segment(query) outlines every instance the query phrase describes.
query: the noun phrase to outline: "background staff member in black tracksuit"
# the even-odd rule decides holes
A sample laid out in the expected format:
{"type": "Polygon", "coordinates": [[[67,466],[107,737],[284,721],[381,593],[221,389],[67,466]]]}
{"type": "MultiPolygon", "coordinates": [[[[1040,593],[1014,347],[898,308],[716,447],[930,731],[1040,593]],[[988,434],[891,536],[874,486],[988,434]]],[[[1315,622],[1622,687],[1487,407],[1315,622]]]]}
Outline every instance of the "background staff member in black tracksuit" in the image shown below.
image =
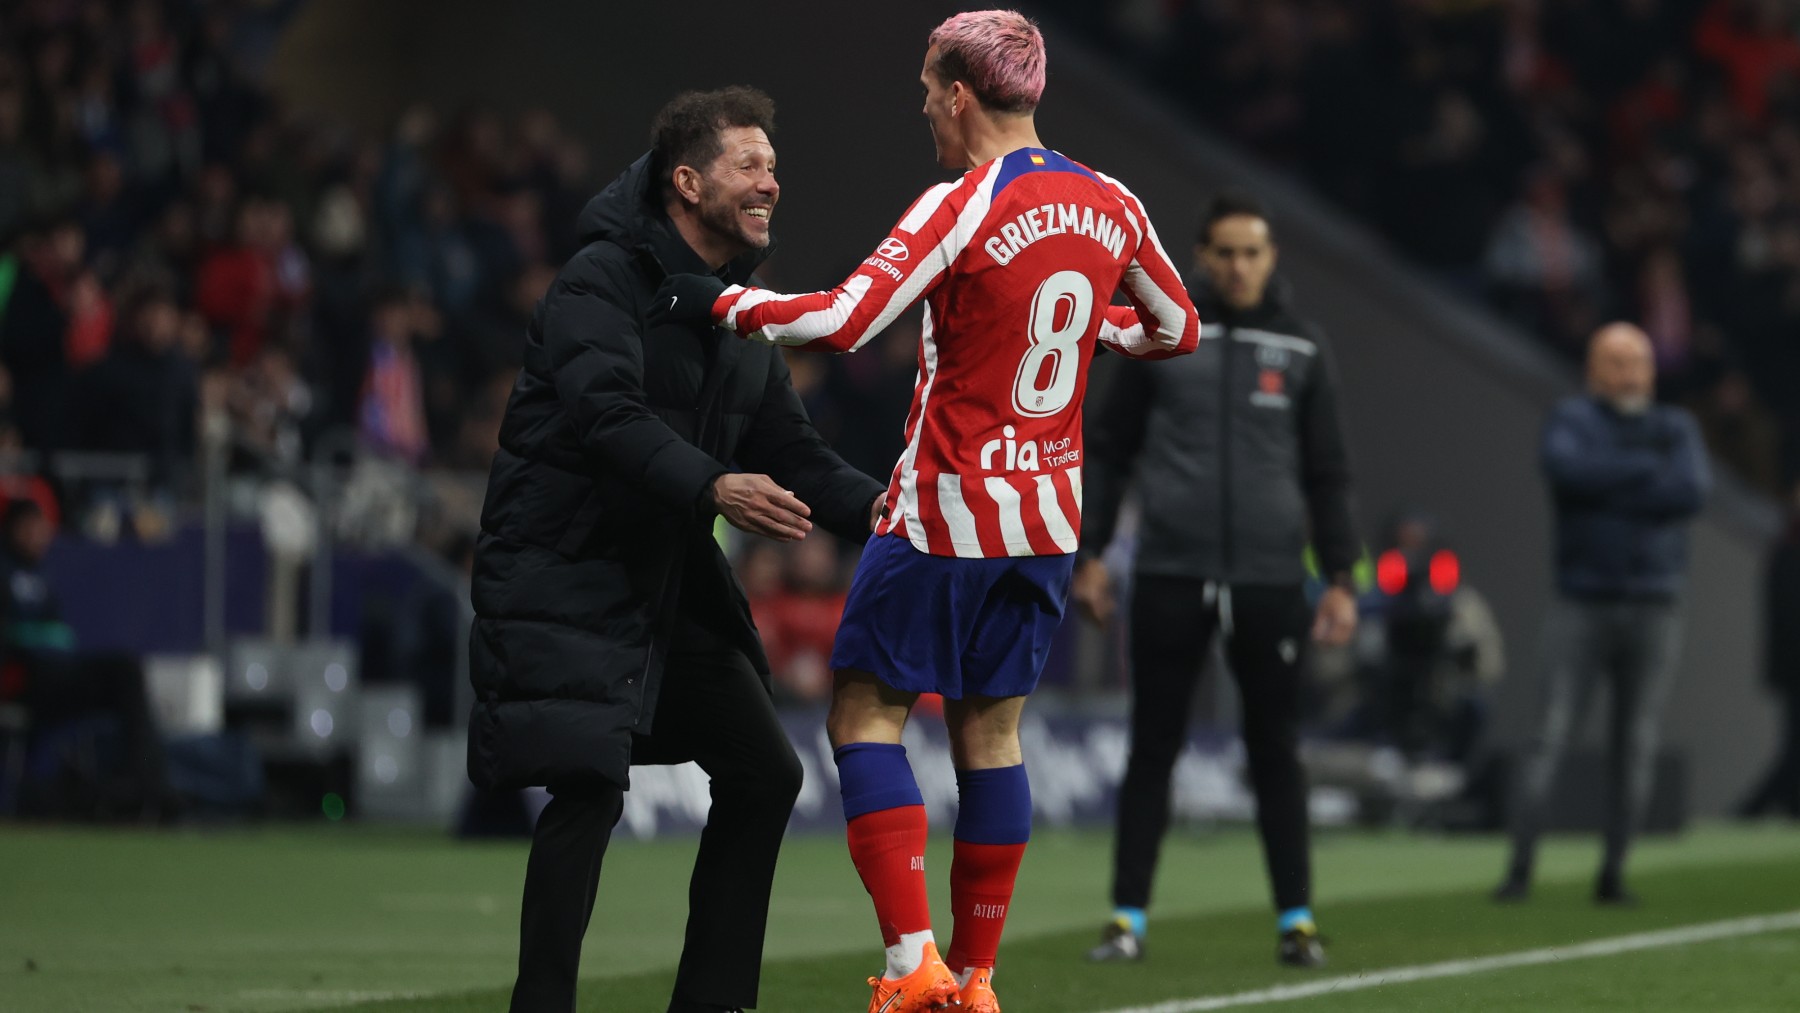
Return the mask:
{"type": "Polygon", "coordinates": [[[689,918],[670,1013],[737,1010],[755,1005],[772,875],[803,771],[772,706],[768,665],[741,589],[711,533],[716,515],[744,530],[785,541],[805,537],[815,521],[838,535],[867,538],[884,485],[851,468],[826,446],[803,410],[780,352],[701,324],[645,325],[644,313],[665,273],[710,274],[745,284],[768,244],[768,221],[776,203],[771,100],[751,88],[678,96],[657,115],[652,149],[589,203],[579,223],[586,246],[565,266],[536,309],[490,477],[473,577],[471,780],[484,789],[547,785],[553,797],[537,822],[526,874],[513,1013],[573,1013],[581,940],[593,909],[602,856],[622,809],[630,764],[696,762],[711,778],[712,803],[688,892],[689,918]]]}
{"type": "Polygon", "coordinates": [[[1113,891],[1115,915],[1091,960],[1141,958],[1152,877],[1168,822],[1172,769],[1184,741],[1194,691],[1214,633],[1220,630],[1242,698],[1243,729],[1261,836],[1279,918],[1279,960],[1314,967],[1325,961],[1311,913],[1307,794],[1298,752],[1301,676],[1309,637],[1335,644],[1347,643],[1357,623],[1351,569],[1358,551],[1350,505],[1348,464],[1338,419],[1334,368],[1318,331],[1294,315],[1270,280],[1277,256],[1266,213],[1254,199],[1229,194],[1214,200],[1200,231],[1197,253],[1201,277],[1189,286],[1204,323],[1199,351],[1150,371],[1123,362],[1090,422],[1081,554],[1071,594],[1089,617],[1104,623],[1112,612],[1112,592],[1100,555],[1111,539],[1126,485],[1133,482],[1144,505],[1129,626],[1133,705],[1131,753],[1120,795],[1113,891]],[[1330,585],[1313,613],[1302,588],[1308,531],[1330,585]]]}
{"type": "Polygon", "coordinates": [[[1764,592],[1764,671],[1768,686],[1781,699],[1784,717],[1782,738],[1772,763],[1737,811],[1744,818],[1755,818],[1778,808],[1790,819],[1800,820],[1800,625],[1793,621],[1800,613],[1800,485],[1796,485],[1788,498],[1786,526],[1767,559],[1764,592]]]}

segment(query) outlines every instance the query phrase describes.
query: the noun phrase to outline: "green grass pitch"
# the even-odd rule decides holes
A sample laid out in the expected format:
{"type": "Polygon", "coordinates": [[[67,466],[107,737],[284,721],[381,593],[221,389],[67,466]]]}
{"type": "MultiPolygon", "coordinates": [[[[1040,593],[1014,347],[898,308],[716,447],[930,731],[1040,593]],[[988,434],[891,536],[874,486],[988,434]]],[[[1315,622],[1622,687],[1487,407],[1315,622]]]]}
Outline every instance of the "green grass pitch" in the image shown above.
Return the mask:
{"type": "MultiPolygon", "coordinates": [[[[513,960],[524,843],[463,844],[431,834],[342,826],[219,832],[138,833],[0,826],[0,1009],[9,1013],[225,1013],[337,1008],[373,1013],[502,1011],[513,960]]],[[[1500,840],[1344,832],[1319,835],[1316,904],[1333,963],[1324,973],[1275,967],[1272,923],[1255,836],[1245,831],[1173,833],[1165,854],[1145,964],[1091,967],[1079,959],[1105,917],[1110,840],[1101,833],[1041,833],[1026,858],[995,985],[1009,1013],[1096,1013],[1152,1003],[1209,997],[1389,968],[1506,953],[1800,908],[1800,830],[1764,827],[1701,827],[1679,838],[1646,841],[1636,854],[1633,883],[1646,901],[1638,910],[1596,909],[1587,899],[1597,840],[1556,838],[1547,844],[1537,896],[1525,906],[1498,908],[1484,898],[1502,868],[1500,840]]],[[[1800,931],[1790,930],[1642,952],[1494,971],[1274,1004],[1292,1010],[1791,1010],[1800,1008],[1800,931]]],[[[775,889],[761,1011],[861,1011],[868,1000],[863,979],[881,965],[872,914],[838,838],[801,836],[788,842],[775,889]]],[[[585,953],[582,1011],[660,1013],[666,1003],[682,929],[691,840],[619,844],[609,856],[585,953]]],[[[929,856],[937,910],[943,913],[948,843],[936,840],[929,856]]]]}

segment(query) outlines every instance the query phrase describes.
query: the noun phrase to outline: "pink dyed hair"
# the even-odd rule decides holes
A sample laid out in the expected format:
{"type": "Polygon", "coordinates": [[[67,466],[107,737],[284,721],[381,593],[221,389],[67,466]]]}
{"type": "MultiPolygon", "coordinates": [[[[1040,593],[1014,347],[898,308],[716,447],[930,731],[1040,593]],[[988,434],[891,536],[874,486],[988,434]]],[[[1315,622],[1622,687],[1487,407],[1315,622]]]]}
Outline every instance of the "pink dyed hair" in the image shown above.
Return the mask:
{"type": "Polygon", "coordinates": [[[957,14],[944,21],[929,35],[928,48],[935,47],[938,52],[931,70],[945,86],[959,79],[972,89],[985,107],[997,112],[1024,113],[1034,110],[1045,87],[1046,69],[1045,44],[1036,23],[1012,10],[986,10],[957,14]]]}

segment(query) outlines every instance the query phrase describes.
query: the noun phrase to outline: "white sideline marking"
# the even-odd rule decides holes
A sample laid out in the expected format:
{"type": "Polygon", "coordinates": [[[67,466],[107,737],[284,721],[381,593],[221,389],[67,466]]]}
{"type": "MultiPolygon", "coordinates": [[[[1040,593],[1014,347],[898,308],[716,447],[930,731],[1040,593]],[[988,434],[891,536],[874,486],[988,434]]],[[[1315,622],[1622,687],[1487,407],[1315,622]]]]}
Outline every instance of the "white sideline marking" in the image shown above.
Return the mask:
{"type": "Polygon", "coordinates": [[[280,988],[246,989],[239,993],[239,997],[247,1001],[266,1002],[304,1002],[311,1004],[344,1005],[376,1001],[426,998],[430,993],[423,992],[379,990],[284,989],[280,988]]]}
{"type": "Polygon", "coordinates": [[[1111,1010],[1105,1013],[1192,1013],[1310,998],[1324,995],[1529,966],[1545,964],[1800,929],[1800,910],[1785,913],[1728,920],[1597,940],[1581,944],[1529,950],[1486,957],[1386,969],[1319,980],[1309,983],[1209,997],[1193,998],[1111,1010]]]}

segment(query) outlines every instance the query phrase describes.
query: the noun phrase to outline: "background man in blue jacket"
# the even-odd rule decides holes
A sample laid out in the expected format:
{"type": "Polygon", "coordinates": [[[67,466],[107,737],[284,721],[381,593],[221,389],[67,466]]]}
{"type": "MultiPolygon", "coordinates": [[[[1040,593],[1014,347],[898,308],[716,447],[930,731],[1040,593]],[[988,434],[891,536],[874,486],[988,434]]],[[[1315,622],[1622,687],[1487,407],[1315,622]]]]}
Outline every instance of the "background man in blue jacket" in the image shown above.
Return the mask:
{"type": "Polygon", "coordinates": [[[1650,343],[1639,327],[1617,322],[1597,330],[1588,347],[1588,394],[1558,403],[1545,428],[1541,452],[1556,518],[1555,556],[1558,590],[1545,630],[1545,710],[1537,741],[1523,768],[1513,814],[1511,864],[1495,899],[1518,900],[1528,896],[1537,836],[1558,765],[1598,686],[1608,685],[1613,702],[1608,733],[1608,802],[1604,855],[1594,899],[1603,904],[1631,904],[1621,878],[1630,837],[1648,796],[1660,709],[1671,681],[1680,643],[1679,599],[1688,552],[1688,523],[1700,509],[1710,483],[1705,450],[1695,422],[1683,409],[1653,403],[1654,367],[1650,343]]]}

